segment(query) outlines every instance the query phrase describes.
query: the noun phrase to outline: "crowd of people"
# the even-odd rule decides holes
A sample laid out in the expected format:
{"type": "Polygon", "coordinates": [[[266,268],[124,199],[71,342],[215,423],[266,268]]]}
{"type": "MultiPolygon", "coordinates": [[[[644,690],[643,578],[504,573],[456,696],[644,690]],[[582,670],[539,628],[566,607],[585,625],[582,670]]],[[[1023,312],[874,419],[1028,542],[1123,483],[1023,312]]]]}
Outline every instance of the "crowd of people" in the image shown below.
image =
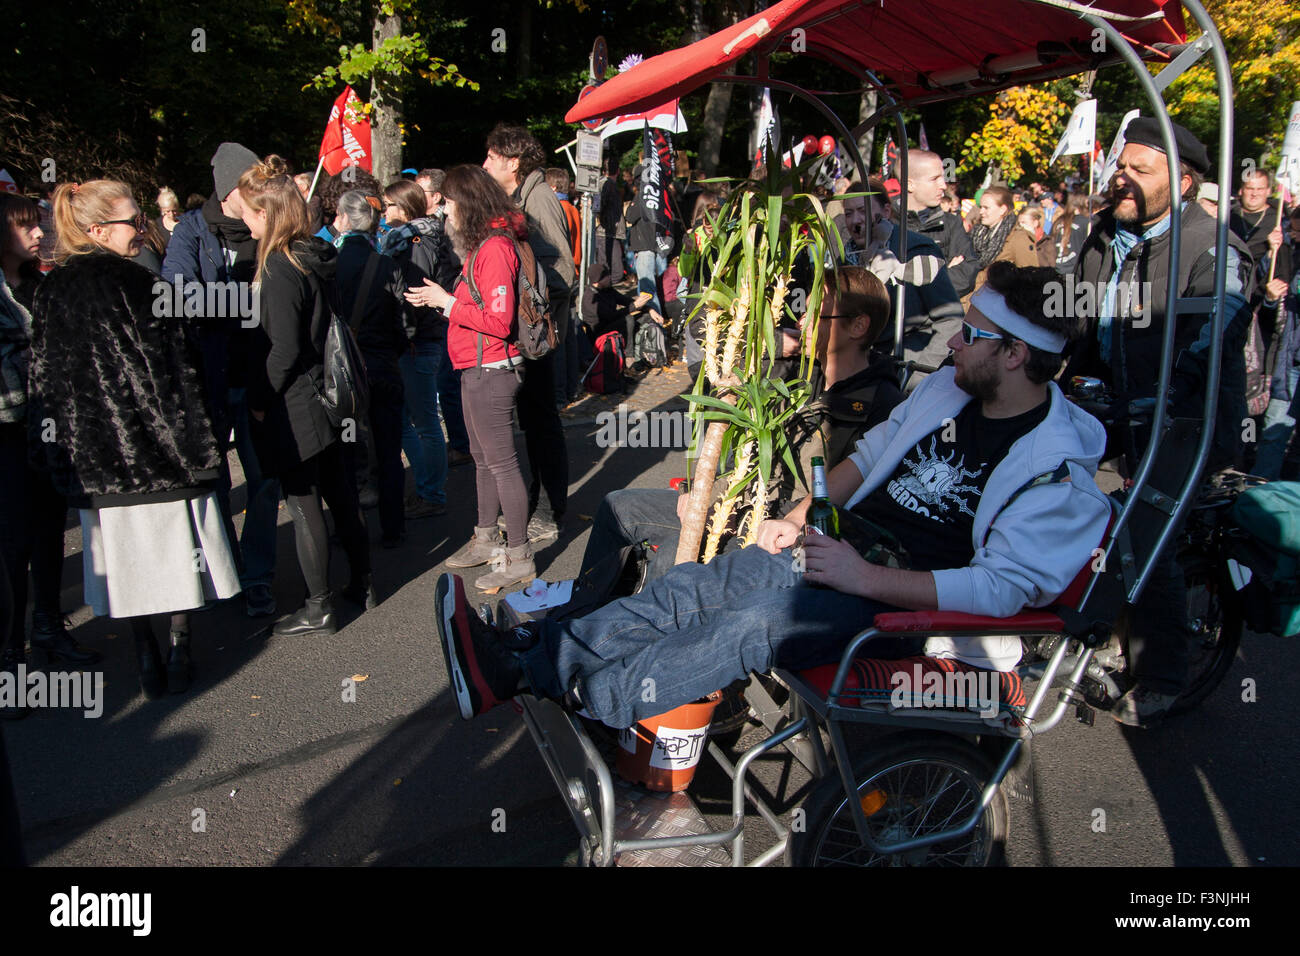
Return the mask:
{"type": "MultiPolygon", "coordinates": [[[[86,602],[96,614],[130,619],[143,691],[152,696],[190,686],[190,612],[241,593],[249,617],[276,616],[277,512],[284,501],[305,586],[301,605],[272,624],[275,637],[332,633],[338,626],[326,505],[350,575],[337,597],[365,610],[378,602],[365,510],[376,508],[382,548],[401,545],[409,522],[446,515],[449,468],[474,467],[477,515],[471,538],[445,562],[453,569],[485,568],[473,581],[480,590],[511,589],[538,576],[533,545],[560,535],[569,512],[569,463],[559,411],[581,395],[595,335],[619,327],[632,360],[647,329],[671,330],[694,376],[701,358],[701,328],[684,323],[705,277],[682,266],[681,250],[712,232],[726,192],[687,173],[668,184],[677,228],[669,252],[631,198],[640,170],[606,164],[587,230],[570,195],[572,181],[525,128],[501,125],[488,134],[483,164],[409,170],[388,185],[355,167],[317,183],[279,158],[223,142],[212,157],[212,193],[186,200],[164,187],[150,219],[123,182],[62,183],[41,201],[0,193],[0,299],[3,582],[15,608],[1,651],[7,670],[25,661],[29,571],[33,649],[77,667],[99,659],[67,633],[59,600],[66,510],[80,509],[86,602]],[[365,421],[334,421],[322,397],[331,324],[337,317],[353,329],[370,394],[365,421]],[[542,277],[556,334],[553,352],[530,359],[516,345],[524,276],[542,277]],[[247,504],[238,534],[232,517],[230,452],[243,472],[247,504]],[[209,291],[161,311],[159,284],[209,291]],[[515,450],[514,421],[524,433],[526,467],[515,450]],[[164,661],[153,618],[167,618],[164,661]]],[[[1183,181],[1171,185],[1154,121],[1136,119],[1107,194],[1091,198],[1068,185],[990,186],[962,199],[934,152],[909,151],[906,182],[841,180],[823,190],[843,247],[815,343],[788,320],[783,358],[810,347],[818,360],[811,410],[790,426],[827,437],[832,500],[909,541],[909,565],[882,573],[823,541],[810,548],[809,578],[830,588],[790,593],[789,565],[769,558],[794,544],[805,506],[790,489],[753,549],[735,548],[706,567],[669,568],[683,499],[669,493],[617,492],[600,505],[582,571],[595,575],[610,551],[659,535],[654,583],[642,596],[563,623],[499,635],[478,621],[458,576],[439,583],[437,616],[462,713],[469,717],[525,688],[574,701],[620,726],[644,715],[627,682],[652,674],[684,702],[776,661],[830,659],[850,627],[884,606],[1006,614],[1055,599],[1094,545],[1105,522],[1092,476],[1104,456],[1136,462],[1150,437],[1137,428],[1107,434],[1063,399],[1057,376],[1095,375],[1122,397],[1151,397],[1164,316],[1171,189],[1183,196],[1180,295],[1208,295],[1216,254],[1205,148],[1179,127],[1183,181]],[[918,461],[961,455],[971,495],[931,515],[896,492],[918,461]],[[941,367],[905,398],[893,373],[893,315],[901,297],[908,353],[941,367]],[[1066,275],[1107,291],[1079,314],[1048,315],[1046,289],[1066,275]],[[1052,457],[1073,485],[1015,500],[1009,481],[1052,457]],[[1034,565],[992,559],[983,545],[993,533],[1027,554],[1052,556],[1034,565]],[[1051,451],[1007,469],[1018,439],[1034,433],[1051,451]],[[707,622],[683,613],[685,596],[737,609],[707,622]],[[1118,283],[1146,280],[1157,298],[1132,305],[1113,295],[1118,283]],[[1148,310],[1154,321],[1133,324],[1129,306],[1148,310]],[[996,516],[981,509],[981,496],[1002,501],[996,516]],[[905,189],[908,244],[898,228],[905,189]]],[[[1232,211],[1226,347],[1213,468],[1243,463],[1265,477],[1296,477],[1300,453],[1293,439],[1300,358],[1300,213],[1279,209],[1268,173],[1247,177],[1232,211]],[[1266,401],[1254,412],[1261,441],[1242,447],[1250,368],[1266,401]]],[[[1167,554],[1147,590],[1131,652],[1137,684],[1115,714],[1144,727],[1165,713],[1187,678],[1182,572],[1167,554]]],[[[1191,415],[1205,390],[1204,316],[1180,317],[1171,406],[1191,415]]],[[[905,649],[1005,671],[1018,655],[996,641],[973,648],[948,644],[905,649]]]]}

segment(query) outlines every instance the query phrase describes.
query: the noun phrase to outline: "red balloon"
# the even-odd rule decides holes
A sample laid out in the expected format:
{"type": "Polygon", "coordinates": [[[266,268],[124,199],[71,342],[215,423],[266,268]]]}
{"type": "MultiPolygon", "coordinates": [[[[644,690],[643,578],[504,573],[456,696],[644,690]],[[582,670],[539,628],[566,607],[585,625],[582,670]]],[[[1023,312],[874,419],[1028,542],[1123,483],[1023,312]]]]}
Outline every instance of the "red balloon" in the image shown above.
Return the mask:
{"type": "Polygon", "coordinates": [[[818,154],[819,149],[819,143],[818,138],[810,134],[805,136],[802,141],[805,156],[818,154]]]}
{"type": "Polygon", "coordinates": [[[821,154],[832,154],[837,148],[837,142],[833,136],[828,134],[821,137],[819,144],[821,154]]]}

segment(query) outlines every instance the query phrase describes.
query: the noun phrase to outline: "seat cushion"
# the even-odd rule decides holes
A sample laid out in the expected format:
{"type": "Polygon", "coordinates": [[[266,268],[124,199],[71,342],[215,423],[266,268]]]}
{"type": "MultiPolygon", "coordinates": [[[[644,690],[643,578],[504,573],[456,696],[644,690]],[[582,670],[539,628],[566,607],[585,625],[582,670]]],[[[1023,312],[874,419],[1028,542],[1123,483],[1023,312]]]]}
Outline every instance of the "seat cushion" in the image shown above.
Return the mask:
{"type": "Polygon", "coordinates": [[[955,612],[935,611],[910,611],[881,613],[875,616],[873,625],[880,630],[895,632],[925,631],[968,630],[997,634],[1009,634],[1038,631],[1061,632],[1064,628],[1064,622],[1056,615],[1046,610],[1030,609],[1008,617],[992,617],[955,612]]]}
{"type": "MultiPolygon", "coordinates": [[[[977,667],[957,659],[916,656],[893,660],[855,659],[847,675],[840,704],[846,706],[859,706],[863,703],[884,703],[893,699],[904,706],[933,707],[956,709],[979,709],[979,702],[992,696],[983,692],[996,682],[1000,708],[1017,712],[1025,708],[1026,700],[1020,676],[1015,672],[999,672],[977,667]]],[[[828,694],[839,665],[820,666],[803,671],[800,677],[823,696],[828,694]]]]}

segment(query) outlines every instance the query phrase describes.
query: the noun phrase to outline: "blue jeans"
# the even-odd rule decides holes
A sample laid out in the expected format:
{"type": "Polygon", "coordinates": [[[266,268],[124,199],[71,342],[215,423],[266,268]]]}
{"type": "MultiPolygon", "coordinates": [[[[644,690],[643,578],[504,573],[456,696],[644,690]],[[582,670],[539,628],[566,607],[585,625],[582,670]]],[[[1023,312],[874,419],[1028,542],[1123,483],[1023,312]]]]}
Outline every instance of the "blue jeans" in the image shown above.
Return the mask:
{"type": "Polygon", "coordinates": [[[754,672],[764,673],[776,665],[799,669],[837,661],[848,640],[888,607],[872,600],[803,584],[789,549],[774,555],[754,546],[718,557],[708,565],[679,565],[638,594],[618,600],[582,618],[563,622],[542,621],[537,645],[520,656],[532,688],[538,694],[558,699],[575,685],[588,713],[610,726],[622,728],[700,698],[754,672]]]}
{"type": "Polygon", "coordinates": [[[448,354],[446,340],[442,339],[432,343],[439,356],[440,363],[438,377],[438,397],[446,433],[447,444],[451,450],[466,454],[470,453],[469,439],[463,416],[461,398],[460,372],[453,367],[448,354]]]}
{"type": "MultiPolygon", "coordinates": [[[[1269,480],[1276,480],[1281,476],[1284,456],[1296,424],[1296,401],[1277,398],[1272,398],[1263,417],[1263,428],[1255,460],[1254,473],[1269,480]]],[[[1300,368],[1294,367],[1289,370],[1289,389],[1292,396],[1300,395],[1300,368]]]]}
{"type": "Polygon", "coordinates": [[[235,435],[235,446],[246,482],[247,500],[243,532],[239,540],[239,553],[241,564],[241,586],[246,589],[256,585],[270,586],[274,577],[277,553],[277,522],[281,489],[278,479],[263,476],[250,432],[246,388],[231,388],[229,392],[229,404],[235,435]]]}
{"type": "Polygon", "coordinates": [[[438,413],[439,397],[439,377],[443,364],[447,362],[445,344],[439,350],[437,342],[416,342],[414,354],[406,351],[398,361],[404,388],[404,408],[401,443],[414,472],[416,491],[421,498],[436,504],[445,504],[445,484],[448,466],[445,440],[438,413]]]}
{"type": "Polygon", "coordinates": [[[652,250],[635,252],[634,262],[637,279],[637,290],[639,294],[649,292],[653,297],[650,305],[662,315],[663,310],[658,289],[659,280],[667,268],[667,261],[666,257],[652,250]]]}

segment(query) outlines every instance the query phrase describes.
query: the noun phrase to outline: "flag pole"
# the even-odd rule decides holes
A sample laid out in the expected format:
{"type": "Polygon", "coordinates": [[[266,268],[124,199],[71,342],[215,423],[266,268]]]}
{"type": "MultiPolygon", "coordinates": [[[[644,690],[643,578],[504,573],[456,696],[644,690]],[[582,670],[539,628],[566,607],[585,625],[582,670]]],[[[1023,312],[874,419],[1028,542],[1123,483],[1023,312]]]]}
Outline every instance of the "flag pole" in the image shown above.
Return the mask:
{"type": "Polygon", "coordinates": [[[318,165],[314,174],[310,188],[305,201],[310,201],[319,177],[323,164],[323,156],[318,161],[318,165]]]}
{"type": "MultiPolygon", "coordinates": [[[[1283,198],[1280,174],[1280,169],[1279,174],[1274,180],[1278,203],[1277,214],[1274,229],[1280,228],[1282,217],[1283,198]]],[[[1270,283],[1275,279],[1275,271],[1277,256],[1277,251],[1272,252],[1270,266],[1267,282],[1270,283]]],[[[1279,317],[1283,311],[1279,310],[1279,317]]]]}

